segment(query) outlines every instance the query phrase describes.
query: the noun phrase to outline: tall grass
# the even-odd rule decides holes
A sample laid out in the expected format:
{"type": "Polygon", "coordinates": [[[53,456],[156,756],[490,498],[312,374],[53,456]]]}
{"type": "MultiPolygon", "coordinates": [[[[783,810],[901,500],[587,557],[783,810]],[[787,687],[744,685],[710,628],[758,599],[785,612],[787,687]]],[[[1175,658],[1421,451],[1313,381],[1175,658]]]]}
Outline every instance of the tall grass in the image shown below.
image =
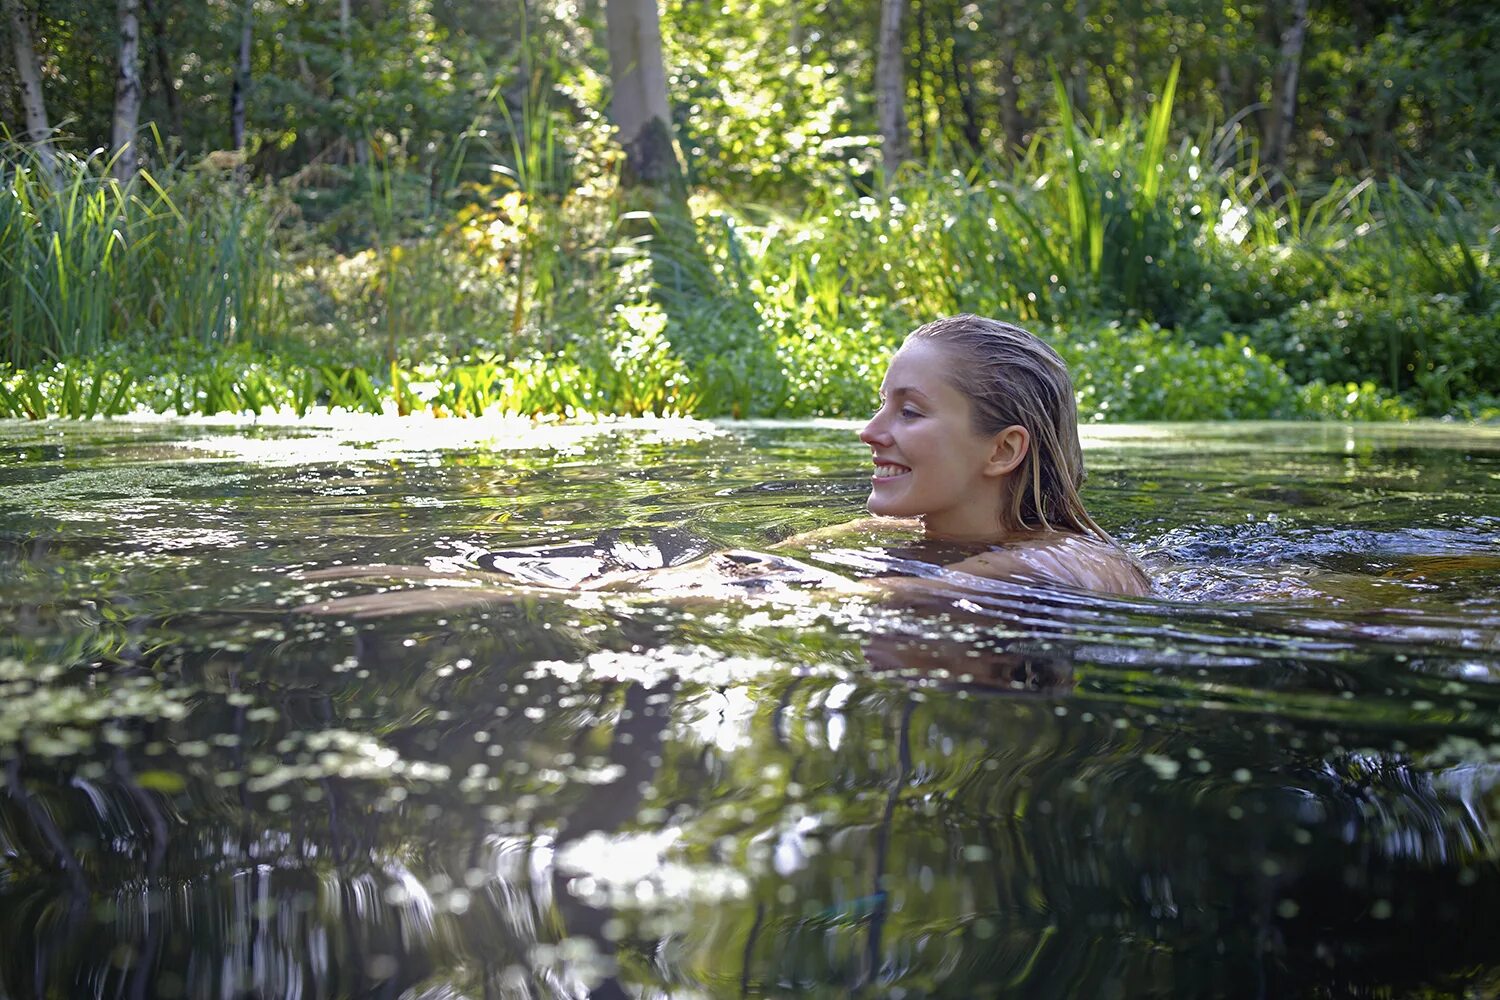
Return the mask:
{"type": "Polygon", "coordinates": [[[129,185],[116,182],[99,159],[58,154],[55,185],[24,146],[0,143],[0,349],[11,364],[28,367],[46,359],[88,356],[116,343],[143,342],[226,344],[245,337],[262,338],[275,327],[277,263],[272,240],[274,209],[271,200],[234,183],[225,172],[167,170],[158,176],[144,170],[129,185]]]}
{"type": "Polygon", "coordinates": [[[968,308],[1036,322],[1095,313],[1141,317],[1173,325],[1202,297],[1201,285],[1216,262],[1207,240],[1234,192],[1224,188],[1200,143],[1169,144],[1169,126],[1176,81],[1175,69],[1147,120],[1128,120],[1096,131],[1076,121],[1060,84],[1061,124],[1039,136],[1019,162],[982,162],[963,171],[943,162],[904,174],[901,182],[879,197],[828,189],[800,217],[771,227],[754,277],[779,304],[825,324],[841,322],[840,314],[858,313],[861,301],[886,303],[898,314],[935,315],[968,308]]]}

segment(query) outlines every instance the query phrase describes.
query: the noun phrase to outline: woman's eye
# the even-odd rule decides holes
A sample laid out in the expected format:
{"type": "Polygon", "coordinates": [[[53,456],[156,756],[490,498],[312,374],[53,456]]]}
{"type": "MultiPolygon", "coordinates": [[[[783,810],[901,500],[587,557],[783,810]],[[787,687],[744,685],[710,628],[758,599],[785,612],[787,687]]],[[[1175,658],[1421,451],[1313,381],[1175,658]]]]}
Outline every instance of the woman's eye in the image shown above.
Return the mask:
{"type": "Polygon", "coordinates": [[[906,419],[914,419],[922,416],[921,412],[913,410],[909,407],[904,407],[901,411],[901,416],[906,419]]]}

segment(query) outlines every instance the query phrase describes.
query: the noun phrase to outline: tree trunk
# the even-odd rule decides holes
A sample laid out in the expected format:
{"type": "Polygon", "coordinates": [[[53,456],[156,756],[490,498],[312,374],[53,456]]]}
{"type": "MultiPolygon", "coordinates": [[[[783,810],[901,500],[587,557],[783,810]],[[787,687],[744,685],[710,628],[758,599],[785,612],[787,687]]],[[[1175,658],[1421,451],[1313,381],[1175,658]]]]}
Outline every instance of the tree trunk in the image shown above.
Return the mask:
{"type": "Polygon", "coordinates": [[[1294,127],[1298,93],[1298,82],[1301,55],[1307,27],[1308,0],[1293,0],[1293,21],[1282,34],[1276,85],[1273,89],[1272,114],[1265,155],[1265,164],[1278,174],[1285,173],[1286,155],[1294,127]]]}
{"type": "Polygon", "coordinates": [[[118,181],[125,183],[133,179],[138,169],[137,131],[142,93],[139,64],[139,43],[138,0],[117,0],[119,49],[112,127],[112,153],[115,157],[113,173],[118,181]]]}
{"type": "Polygon", "coordinates": [[[172,71],[165,16],[159,4],[161,0],[141,0],[143,12],[151,26],[153,61],[158,84],[162,91],[166,109],[168,135],[180,139],[183,134],[183,128],[178,91],[172,71]]]}
{"type": "Polygon", "coordinates": [[[916,13],[917,56],[916,63],[915,93],[917,105],[917,114],[915,120],[915,132],[919,160],[926,163],[929,159],[928,130],[929,116],[927,102],[927,92],[930,76],[928,34],[929,23],[927,5],[930,0],[917,0],[916,13]]]}
{"type": "Polygon", "coordinates": [[[341,69],[339,90],[345,102],[349,118],[346,122],[344,140],[351,153],[352,161],[361,166],[367,164],[368,154],[362,137],[358,134],[352,119],[357,92],[354,69],[352,29],[353,21],[351,0],[340,0],[341,69]]]}
{"type": "Polygon", "coordinates": [[[976,86],[971,59],[967,50],[968,46],[960,43],[965,34],[960,23],[958,2],[948,4],[949,24],[952,40],[950,51],[949,67],[960,102],[963,119],[962,134],[967,145],[974,154],[982,153],[982,130],[977,110],[976,86]]]}
{"type": "Polygon", "coordinates": [[[246,102],[251,79],[251,53],[254,0],[244,0],[244,5],[235,74],[231,97],[231,148],[242,152],[245,142],[246,102]]]}
{"type": "Polygon", "coordinates": [[[657,0],[606,0],[606,30],[613,89],[611,109],[626,158],[622,181],[626,187],[648,187],[681,192],[685,182],[674,144],[666,86],[657,0]]]}
{"type": "Polygon", "coordinates": [[[19,0],[3,0],[11,29],[13,51],[19,75],[22,101],[27,126],[25,138],[32,143],[40,168],[49,181],[55,181],[57,176],[55,156],[51,144],[52,132],[46,110],[41,79],[40,63],[35,51],[28,13],[21,8],[19,0]]]}
{"type": "Polygon", "coordinates": [[[1014,13],[1006,3],[995,3],[998,64],[997,92],[999,99],[1000,117],[1007,153],[1013,155],[1023,148],[1026,125],[1019,108],[1018,96],[1017,51],[1013,25],[1007,16],[1014,13]]]}
{"type": "Polygon", "coordinates": [[[1237,104],[1237,97],[1228,59],[1222,55],[1217,62],[1216,71],[1216,89],[1221,105],[1222,116],[1224,124],[1228,122],[1242,109],[1237,104]]]}
{"type": "Polygon", "coordinates": [[[882,143],[882,163],[887,177],[893,176],[900,164],[907,159],[909,147],[905,113],[904,40],[902,20],[907,0],[882,0],[876,73],[877,111],[882,143]]]}

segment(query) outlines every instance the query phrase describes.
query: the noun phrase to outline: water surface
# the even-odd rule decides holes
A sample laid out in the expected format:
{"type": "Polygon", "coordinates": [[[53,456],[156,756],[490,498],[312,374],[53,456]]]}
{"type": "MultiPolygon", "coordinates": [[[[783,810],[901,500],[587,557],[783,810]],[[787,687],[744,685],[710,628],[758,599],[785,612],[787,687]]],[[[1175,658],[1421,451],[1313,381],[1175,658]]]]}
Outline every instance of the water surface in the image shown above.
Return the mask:
{"type": "MultiPolygon", "coordinates": [[[[786,536],[860,515],[869,460],[847,424],[639,423],[570,427],[368,419],[326,424],[0,422],[0,997],[954,996],[1342,995],[1500,989],[1500,933],[1486,917],[1500,899],[1500,431],[1453,426],[1211,425],[1102,428],[1086,437],[1089,508],[1155,571],[1159,597],[1128,601],[1001,585],[958,603],[906,609],[835,595],[573,593],[497,583],[494,553],[530,550],[559,580],[598,569],[680,562],[718,548],[768,549],[786,536]]],[[[798,549],[811,564],[851,575],[919,557],[842,540],[798,549]]]]}

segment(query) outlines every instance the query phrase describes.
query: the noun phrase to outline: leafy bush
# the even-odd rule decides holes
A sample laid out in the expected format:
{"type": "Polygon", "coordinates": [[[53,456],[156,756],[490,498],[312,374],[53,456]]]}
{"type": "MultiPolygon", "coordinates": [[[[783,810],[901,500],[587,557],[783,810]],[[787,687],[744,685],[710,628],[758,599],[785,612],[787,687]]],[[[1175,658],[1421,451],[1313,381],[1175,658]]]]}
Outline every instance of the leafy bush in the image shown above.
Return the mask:
{"type": "Polygon", "coordinates": [[[1203,346],[1182,342],[1160,327],[1146,324],[1130,328],[1111,323],[1043,334],[1066,360],[1074,378],[1081,420],[1196,420],[1284,418],[1302,416],[1303,410],[1295,387],[1276,360],[1254,349],[1246,338],[1225,334],[1217,345],[1203,346]]]}
{"type": "Polygon", "coordinates": [[[1303,303],[1278,319],[1261,322],[1250,335],[1257,347],[1281,359],[1289,374],[1300,383],[1319,381],[1337,384],[1374,382],[1386,389],[1405,393],[1420,413],[1448,413],[1459,400],[1500,387],[1500,312],[1474,314],[1453,296],[1410,294],[1387,298],[1340,290],[1321,300],[1303,303]]]}
{"type": "Polygon", "coordinates": [[[666,335],[667,317],[659,306],[649,301],[617,305],[602,337],[581,352],[598,383],[598,393],[605,412],[624,414],[663,414],[691,411],[697,397],[687,389],[691,380],[683,362],[674,352],[666,335]]]}
{"type": "Polygon", "coordinates": [[[1397,398],[1391,397],[1370,381],[1330,385],[1317,380],[1299,390],[1300,403],[1307,415],[1320,419],[1331,419],[1351,421],[1377,421],[1408,420],[1417,416],[1413,408],[1397,398]]]}

